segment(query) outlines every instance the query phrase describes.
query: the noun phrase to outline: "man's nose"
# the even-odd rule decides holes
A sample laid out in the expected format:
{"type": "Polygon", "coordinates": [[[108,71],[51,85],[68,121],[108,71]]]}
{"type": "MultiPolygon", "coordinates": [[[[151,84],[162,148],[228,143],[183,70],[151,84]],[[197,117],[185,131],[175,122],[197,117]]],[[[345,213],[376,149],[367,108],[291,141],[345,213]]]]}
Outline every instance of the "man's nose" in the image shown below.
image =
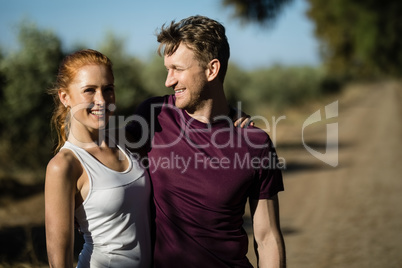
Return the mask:
{"type": "Polygon", "coordinates": [[[174,72],[173,70],[169,70],[166,78],[165,85],[165,86],[169,88],[169,87],[173,87],[177,82],[175,76],[174,77],[174,72]]]}

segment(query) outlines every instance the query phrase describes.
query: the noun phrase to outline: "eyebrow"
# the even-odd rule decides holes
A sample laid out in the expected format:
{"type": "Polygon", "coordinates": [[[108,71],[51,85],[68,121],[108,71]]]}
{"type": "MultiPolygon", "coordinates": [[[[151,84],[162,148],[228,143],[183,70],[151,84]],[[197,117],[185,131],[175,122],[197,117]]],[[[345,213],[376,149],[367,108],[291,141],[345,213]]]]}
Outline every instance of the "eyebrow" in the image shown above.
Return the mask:
{"type": "MultiPolygon", "coordinates": [[[[89,84],[87,85],[85,85],[81,87],[81,89],[94,87],[95,88],[99,87],[97,85],[93,85],[89,84]]],[[[112,84],[107,84],[101,87],[111,87],[109,86],[115,87],[114,83],[110,83],[112,84]]]]}
{"type": "Polygon", "coordinates": [[[173,68],[177,69],[178,68],[185,69],[189,67],[188,65],[184,64],[180,64],[174,63],[176,64],[165,65],[166,68],[173,68]]]}

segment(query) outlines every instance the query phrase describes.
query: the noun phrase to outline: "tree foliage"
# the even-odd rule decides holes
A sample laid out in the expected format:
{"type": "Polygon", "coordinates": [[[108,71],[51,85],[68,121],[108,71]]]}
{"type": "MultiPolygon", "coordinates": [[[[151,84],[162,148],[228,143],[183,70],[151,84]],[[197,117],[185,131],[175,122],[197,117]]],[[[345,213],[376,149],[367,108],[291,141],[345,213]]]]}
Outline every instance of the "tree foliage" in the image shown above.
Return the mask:
{"type": "MultiPolygon", "coordinates": [[[[383,1],[369,0],[350,1],[346,0],[307,0],[310,5],[308,15],[315,24],[315,33],[320,43],[322,59],[332,76],[340,78],[350,77],[355,78],[382,77],[386,76],[401,77],[402,61],[402,15],[402,2],[394,0],[383,1]]],[[[246,22],[255,22],[261,24],[270,24],[275,18],[279,16],[284,6],[293,0],[222,0],[223,6],[234,7],[234,16],[246,22]]]]}
{"type": "Polygon", "coordinates": [[[154,96],[164,95],[172,93],[171,89],[167,89],[165,86],[165,82],[167,74],[166,68],[164,65],[163,58],[156,54],[150,58],[150,59],[147,63],[142,70],[142,78],[143,84],[147,92],[154,96]]]}
{"type": "MultiPolygon", "coordinates": [[[[276,65],[269,68],[256,70],[250,73],[250,82],[247,94],[244,98],[250,98],[249,102],[259,109],[263,107],[273,110],[279,110],[301,104],[305,101],[313,99],[321,96],[324,90],[322,86],[325,73],[320,69],[307,66],[297,66],[285,67],[280,65],[276,65]]],[[[258,113],[258,111],[253,111],[254,113],[258,113]]]]}
{"type": "Polygon", "coordinates": [[[113,63],[113,68],[115,79],[115,84],[117,113],[123,115],[128,115],[134,113],[134,108],[150,95],[145,89],[144,84],[141,78],[142,74],[141,70],[144,68],[144,64],[138,59],[128,54],[125,49],[125,40],[116,36],[112,32],[108,32],[105,37],[104,40],[98,49],[100,51],[109,57],[113,63]]]}
{"type": "Polygon", "coordinates": [[[1,84],[0,123],[2,127],[0,131],[0,140],[1,158],[7,162],[9,167],[14,164],[26,167],[37,166],[50,152],[49,147],[51,143],[49,125],[52,103],[51,97],[46,93],[46,89],[50,88],[57,72],[58,65],[62,57],[60,40],[52,32],[38,30],[34,24],[23,23],[20,28],[19,36],[20,50],[0,60],[0,75],[3,79],[1,84]]]}
{"type": "Polygon", "coordinates": [[[249,92],[248,87],[250,80],[249,74],[233,63],[229,63],[228,70],[224,82],[225,94],[228,101],[233,107],[237,107],[237,102],[241,101],[243,105],[243,108],[249,110],[250,107],[247,107],[248,99],[248,94],[243,94],[243,92],[249,92]]]}
{"type": "Polygon", "coordinates": [[[222,2],[223,6],[231,7],[234,8],[234,17],[239,18],[245,22],[256,22],[263,25],[268,25],[274,21],[285,5],[293,1],[294,0],[223,0],[222,2]]]}
{"type": "MultiPolygon", "coordinates": [[[[402,2],[395,0],[382,1],[370,0],[351,1],[347,0],[306,0],[311,4],[307,14],[315,24],[315,33],[320,43],[321,49],[321,55],[329,73],[334,77],[343,78],[361,78],[390,76],[391,77],[400,77],[402,68],[402,15],[402,2]]],[[[293,0],[222,0],[222,5],[234,8],[234,17],[238,18],[243,21],[269,25],[273,20],[279,16],[284,6],[293,0]]]]}
{"type": "Polygon", "coordinates": [[[376,75],[382,75],[401,76],[400,72],[402,65],[402,38],[400,34],[402,31],[402,1],[387,1],[365,0],[356,1],[338,0],[309,0],[311,5],[308,14],[311,19],[315,22],[315,32],[321,43],[323,58],[328,66],[330,71],[342,75],[365,77],[376,75]]]}

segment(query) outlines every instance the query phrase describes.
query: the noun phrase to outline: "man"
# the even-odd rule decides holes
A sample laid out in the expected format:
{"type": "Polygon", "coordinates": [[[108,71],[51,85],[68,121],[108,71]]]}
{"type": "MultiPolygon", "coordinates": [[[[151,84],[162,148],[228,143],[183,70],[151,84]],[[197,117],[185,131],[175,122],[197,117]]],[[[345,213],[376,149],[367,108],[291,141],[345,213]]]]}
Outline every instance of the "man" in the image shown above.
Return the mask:
{"type": "MultiPolygon", "coordinates": [[[[145,147],[149,170],[154,190],[155,220],[155,236],[154,263],[155,267],[252,267],[246,256],[248,248],[248,237],[242,226],[246,202],[249,197],[259,267],[285,267],[285,254],[284,243],[279,224],[279,209],[277,193],[283,190],[282,172],[276,167],[277,162],[275,150],[269,136],[263,131],[255,127],[241,128],[234,128],[230,109],[225,96],[223,85],[229,58],[229,47],[223,26],[214,20],[201,16],[193,16],[161,28],[157,38],[160,44],[158,52],[163,57],[168,72],[165,86],[174,89],[174,95],[153,98],[143,103],[136,113],[143,117],[149,125],[150,131],[143,129],[142,139],[147,139],[145,147]]],[[[135,135],[138,125],[132,124],[127,127],[128,131],[135,135]]]]}

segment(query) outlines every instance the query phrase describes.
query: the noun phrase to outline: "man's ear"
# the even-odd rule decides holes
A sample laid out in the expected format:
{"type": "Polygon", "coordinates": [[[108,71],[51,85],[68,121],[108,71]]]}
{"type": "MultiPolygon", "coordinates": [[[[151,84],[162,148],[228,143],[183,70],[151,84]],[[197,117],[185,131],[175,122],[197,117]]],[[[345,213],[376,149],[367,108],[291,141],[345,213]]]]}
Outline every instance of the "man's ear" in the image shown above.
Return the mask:
{"type": "Polygon", "coordinates": [[[207,67],[206,73],[207,75],[207,79],[208,81],[212,81],[218,76],[221,65],[220,66],[220,62],[218,59],[214,59],[210,61],[207,67]]]}
{"type": "Polygon", "coordinates": [[[70,106],[69,101],[69,96],[65,90],[63,90],[59,89],[58,94],[60,100],[63,104],[66,107],[70,106]]]}

